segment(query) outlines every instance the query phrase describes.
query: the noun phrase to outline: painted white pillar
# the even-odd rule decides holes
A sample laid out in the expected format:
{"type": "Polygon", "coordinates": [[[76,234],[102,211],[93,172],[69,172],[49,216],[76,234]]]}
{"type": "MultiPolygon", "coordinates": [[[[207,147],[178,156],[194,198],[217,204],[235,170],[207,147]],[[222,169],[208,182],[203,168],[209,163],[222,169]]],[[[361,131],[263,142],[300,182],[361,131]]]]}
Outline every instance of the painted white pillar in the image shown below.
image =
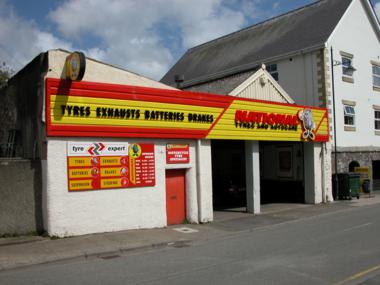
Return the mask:
{"type": "Polygon", "coordinates": [[[322,169],[325,173],[324,175],[325,179],[324,183],[325,191],[326,199],[325,197],[326,202],[330,202],[333,201],[332,186],[332,176],[331,149],[331,142],[326,142],[322,144],[322,148],[324,152],[324,159],[322,169]]]}
{"type": "Polygon", "coordinates": [[[261,210],[260,207],[260,174],[259,151],[259,141],[246,141],[245,144],[246,168],[246,186],[247,208],[247,212],[250,213],[259,214],[261,210]]]}
{"type": "Polygon", "coordinates": [[[322,164],[321,153],[322,149],[320,143],[304,143],[304,157],[305,179],[305,203],[310,204],[317,204],[322,202],[322,167],[321,162],[322,164]]]}
{"type": "Polygon", "coordinates": [[[205,223],[213,221],[213,214],[212,181],[212,168],[211,145],[211,140],[197,140],[196,151],[197,155],[196,159],[197,161],[196,165],[197,169],[197,183],[198,205],[198,219],[200,223],[205,223]]]}
{"type": "MultiPolygon", "coordinates": [[[[191,223],[199,223],[198,211],[198,199],[197,184],[196,171],[196,167],[191,167],[187,169],[186,170],[186,180],[185,178],[186,184],[186,216],[187,220],[191,223]]],[[[192,154],[193,155],[196,156],[196,151],[193,152],[195,153],[190,152],[190,158],[192,154]]]]}

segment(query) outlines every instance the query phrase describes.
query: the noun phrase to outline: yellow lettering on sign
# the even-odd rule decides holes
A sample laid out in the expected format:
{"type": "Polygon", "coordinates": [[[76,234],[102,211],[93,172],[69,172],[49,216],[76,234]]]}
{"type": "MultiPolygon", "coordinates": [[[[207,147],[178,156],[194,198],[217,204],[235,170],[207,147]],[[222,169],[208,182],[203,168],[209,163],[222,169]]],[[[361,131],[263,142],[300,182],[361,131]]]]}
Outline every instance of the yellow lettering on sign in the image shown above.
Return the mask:
{"type": "Polygon", "coordinates": [[[92,177],[91,173],[91,169],[70,169],[69,172],[69,178],[87,178],[92,177]]]}
{"type": "Polygon", "coordinates": [[[120,176],[120,168],[102,168],[101,171],[101,176],[104,177],[120,176]]]}
{"type": "Polygon", "coordinates": [[[211,125],[214,121],[222,112],[223,108],[181,104],[176,104],[130,100],[84,97],[79,96],[51,95],[51,112],[50,116],[52,125],[106,126],[113,126],[167,128],[182,128],[198,130],[208,130],[211,125]],[[69,113],[66,106],[76,106],[78,111],[69,113]],[[83,116],[79,113],[83,109],[83,116]]]}
{"type": "Polygon", "coordinates": [[[87,190],[92,189],[92,180],[70,180],[69,183],[69,189],[70,191],[81,190],[87,190]]]}
{"type": "Polygon", "coordinates": [[[101,182],[101,188],[117,188],[122,187],[121,180],[120,178],[116,178],[112,179],[102,179],[101,182]]]}
{"type": "Polygon", "coordinates": [[[105,157],[100,157],[100,164],[103,166],[120,165],[120,157],[118,156],[113,157],[109,157],[103,156],[105,157]]]}
{"type": "MultiPolygon", "coordinates": [[[[225,112],[214,127],[207,136],[208,139],[227,139],[238,140],[243,138],[247,140],[286,141],[301,141],[302,128],[300,122],[291,126],[281,127],[280,128],[272,126],[269,124],[248,124],[241,126],[236,122],[236,112],[240,110],[245,110],[246,112],[265,113],[275,113],[279,115],[292,116],[296,115],[300,108],[299,106],[281,105],[276,105],[268,103],[244,101],[236,99],[225,112]]],[[[322,109],[312,109],[315,124],[319,127],[317,134],[327,136],[328,134],[328,119],[324,117],[326,111],[322,109]]]]}
{"type": "Polygon", "coordinates": [[[88,166],[92,166],[91,161],[91,157],[69,157],[68,163],[69,165],[69,167],[88,166]]]}

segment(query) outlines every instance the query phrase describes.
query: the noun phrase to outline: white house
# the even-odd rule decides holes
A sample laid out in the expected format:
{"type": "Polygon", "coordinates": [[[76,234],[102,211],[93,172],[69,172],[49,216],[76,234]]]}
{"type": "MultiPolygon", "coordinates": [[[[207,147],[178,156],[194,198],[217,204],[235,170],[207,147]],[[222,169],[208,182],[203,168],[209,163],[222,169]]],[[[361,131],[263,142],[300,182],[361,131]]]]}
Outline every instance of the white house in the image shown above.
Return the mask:
{"type": "MultiPolygon", "coordinates": [[[[359,165],[373,167],[373,179],[380,179],[380,35],[379,21],[369,0],[321,0],[308,5],[190,49],[184,55],[160,81],[185,89],[225,94],[229,94],[245,82],[261,64],[265,63],[269,72],[297,104],[327,107],[329,112],[333,172],[346,172],[359,165]]],[[[328,144],[327,152],[331,151],[328,144]]]]}

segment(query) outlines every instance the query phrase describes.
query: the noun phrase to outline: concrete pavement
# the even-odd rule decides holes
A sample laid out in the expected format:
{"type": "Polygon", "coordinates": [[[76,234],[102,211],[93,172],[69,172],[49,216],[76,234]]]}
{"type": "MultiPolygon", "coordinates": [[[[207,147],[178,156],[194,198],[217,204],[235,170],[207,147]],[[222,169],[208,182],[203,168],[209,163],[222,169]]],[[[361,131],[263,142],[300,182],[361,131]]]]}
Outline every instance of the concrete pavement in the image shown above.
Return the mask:
{"type": "Polygon", "coordinates": [[[182,247],[192,244],[234,234],[244,231],[250,231],[261,228],[302,219],[314,218],[320,215],[328,215],[338,211],[345,211],[357,207],[364,207],[368,205],[380,204],[380,192],[371,195],[363,195],[359,200],[339,201],[333,203],[316,205],[292,204],[271,204],[262,206],[262,214],[255,216],[242,212],[243,209],[233,209],[229,211],[215,212],[214,223],[200,225],[192,224],[177,225],[159,229],[139,230],[132,230],[117,232],[87,235],[60,239],[53,239],[36,236],[31,236],[12,238],[0,238],[0,270],[4,270],[31,265],[77,258],[98,258],[109,259],[124,254],[164,247],[182,247]]]}

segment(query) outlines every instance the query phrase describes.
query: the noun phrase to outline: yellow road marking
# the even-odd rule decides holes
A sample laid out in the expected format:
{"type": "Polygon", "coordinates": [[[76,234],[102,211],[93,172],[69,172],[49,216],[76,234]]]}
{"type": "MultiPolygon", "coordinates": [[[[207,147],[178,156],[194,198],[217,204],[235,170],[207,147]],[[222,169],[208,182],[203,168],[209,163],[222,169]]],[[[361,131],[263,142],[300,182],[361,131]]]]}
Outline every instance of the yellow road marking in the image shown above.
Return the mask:
{"type": "Polygon", "coordinates": [[[342,285],[360,278],[372,272],[380,269],[380,265],[375,266],[368,269],[355,274],[344,280],[334,284],[332,285],[342,285]]]}

